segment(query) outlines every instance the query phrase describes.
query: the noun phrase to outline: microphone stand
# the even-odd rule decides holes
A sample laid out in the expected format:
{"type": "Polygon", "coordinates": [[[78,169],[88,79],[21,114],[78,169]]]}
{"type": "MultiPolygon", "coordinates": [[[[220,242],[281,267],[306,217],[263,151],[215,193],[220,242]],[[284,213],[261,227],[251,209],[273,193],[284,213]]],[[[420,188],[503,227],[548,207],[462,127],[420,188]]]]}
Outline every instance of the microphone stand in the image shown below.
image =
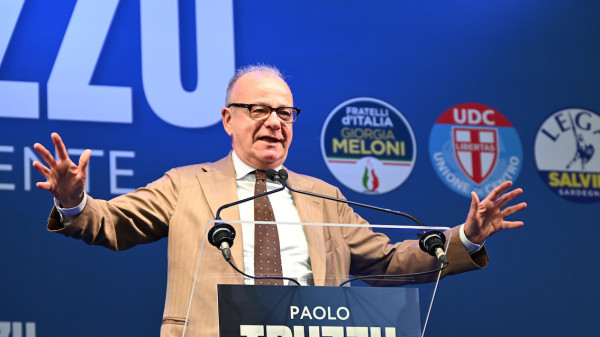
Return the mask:
{"type": "MultiPolygon", "coordinates": [[[[442,267],[429,271],[395,275],[367,275],[350,278],[342,282],[339,286],[343,286],[347,283],[357,280],[380,279],[398,279],[425,275],[433,273],[439,272],[447,267],[449,262],[445,254],[441,257],[439,256],[443,254],[435,253],[443,249],[443,244],[445,244],[445,237],[440,231],[423,231],[418,234],[420,239],[419,242],[420,248],[427,253],[439,259],[442,263],[442,267]],[[430,246],[435,244],[435,248],[430,246]],[[431,239],[435,236],[435,240],[431,239]]],[[[426,227],[423,223],[413,216],[403,212],[388,209],[328,196],[306,191],[294,189],[287,184],[288,173],[284,168],[277,171],[273,169],[266,170],[266,175],[269,179],[280,182],[283,188],[287,188],[293,192],[307,195],[334,201],[362,207],[402,216],[408,218],[416,223],[420,226],[426,227]]]]}
{"type": "Polygon", "coordinates": [[[216,212],[215,220],[221,220],[220,213],[223,209],[243,203],[249,201],[281,191],[285,189],[285,186],[281,186],[283,187],[277,189],[260,194],[256,195],[240,200],[230,203],[224,205],[218,208],[216,212]]]}
{"type": "Polygon", "coordinates": [[[416,223],[420,226],[426,227],[423,223],[416,218],[406,213],[394,210],[384,208],[370,205],[351,201],[332,197],[311,192],[299,190],[293,188],[288,185],[286,181],[280,181],[284,187],[287,187],[290,191],[311,196],[317,197],[333,201],[342,202],[352,205],[358,206],[379,211],[381,211],[401,216],[408,218],[416,223]]]}
{"type": "MultiPolygon", "coordinates": [[[[214,224],[208,233],[208,240],[210,244],[220,249],[225,260],[229,263],[231,267],[239,273],[249,278],[256,279],[270,279],[287,280],[294,283],[299,286],[301,285],[296,279],[277,276],[264,276],[262,277],[249,275],[240,270],[232,261],[230,248],[233,244],[236,233],[234,229],[231,225],[224,222],[219,222],[214,224]]],[[[285,186],[277,189],[226,204],[218,208],[216,212],[215,220],[222,220],[220,216],[221,211],[224,209],[274,193],[284,190],[285,186]]]]}

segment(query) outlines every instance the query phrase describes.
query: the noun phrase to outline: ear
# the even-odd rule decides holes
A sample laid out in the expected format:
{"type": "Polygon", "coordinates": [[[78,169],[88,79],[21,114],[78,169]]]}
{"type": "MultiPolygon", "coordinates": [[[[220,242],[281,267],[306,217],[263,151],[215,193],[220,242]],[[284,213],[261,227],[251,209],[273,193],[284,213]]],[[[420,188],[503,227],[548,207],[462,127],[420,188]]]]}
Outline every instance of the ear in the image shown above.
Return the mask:
{"type": "Polygon", "coordinates": [[[232,112],[229,108],[224,107],[222,110],[222,121],[224,128],[226,132],[229,136],[232,136],[233,130],[232,121],[233,117],[232,112]]]}

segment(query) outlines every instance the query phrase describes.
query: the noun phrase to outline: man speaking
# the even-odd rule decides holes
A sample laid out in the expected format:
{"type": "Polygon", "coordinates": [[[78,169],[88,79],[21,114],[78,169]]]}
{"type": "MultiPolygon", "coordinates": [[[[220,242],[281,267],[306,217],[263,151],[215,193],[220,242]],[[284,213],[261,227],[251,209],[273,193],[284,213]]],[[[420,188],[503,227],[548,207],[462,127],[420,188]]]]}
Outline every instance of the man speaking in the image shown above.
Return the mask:
{"type": "MultiPolygon", "coordinates": [[[[222,205],[273,189],[280,186],[265,178],[265,170],[283,168],[293,136],[293,124],[301,110],[294,106],[292,93],[278,69],[268,66],[258,65],[239,69],[231,80],[227,89],[225,106],[221,111],[224,129],[232,139],[232,151],[220,161],[175,168],[169,171],[161,178],[133,192],[108,201],[96,199],[85,193],[86,171],[90,158],[91,150],[84,151],[77,166],[69,157],[65,146],[58,133],[51,134],[58,160],[40,143],[33,145],[46,163],[34,162],[33,166],[46,178],[46,182],[37,182],[37,187],[48,191],[56,198],[47,227],[51,231],[115,250],[122,250],[168,237],[168,267],[166,299],[160,336],[181,336],[183,330],[196,269],[196,259],[207,222],[214,219],[216,212],[222,205]]],[[[385,235],[373,232],[366,227],[349,227],[307,226],[303,229],[292,226],[245,225],[234,225],[238,235],[232,250],[232,259],[246,274],[283,276],[297,279],[303,285],[337,285],[350,275],[383,274],[402,274],[436,268],[436,260],[419,249],[418,242],[410,240],[392,244],[385,235]],[[276,251],[267,262],[261,258],[267,249],[276,251]]],[[[483,242],[500,229],[522,227],[522,221],[507,221],[503,219],[525,208],[525,203],[504,207],[507,203],[522,193],[521,189],[508,190],[512,182],[504,182],[481,201],[474,192],[465,224],[453,228],[448,254],[449,264],[442,276],[485,267],[488,259],[483,242]]],[[[367,224],[348,204],[291,192],[287,189],[265,197],[224,209],[220,216],[226,220],[367,224]]],[[[200,277],[196,287],[193,315],[188,321],[207,336],[218,336],[216,283],[254,283],[234,271],[215,248],[203,252],[203,269],[197,273],[214,276],[200,277]]],[[[339,189],[318,179],[289,171],[289,187],[342,199],[339,189]]]]}

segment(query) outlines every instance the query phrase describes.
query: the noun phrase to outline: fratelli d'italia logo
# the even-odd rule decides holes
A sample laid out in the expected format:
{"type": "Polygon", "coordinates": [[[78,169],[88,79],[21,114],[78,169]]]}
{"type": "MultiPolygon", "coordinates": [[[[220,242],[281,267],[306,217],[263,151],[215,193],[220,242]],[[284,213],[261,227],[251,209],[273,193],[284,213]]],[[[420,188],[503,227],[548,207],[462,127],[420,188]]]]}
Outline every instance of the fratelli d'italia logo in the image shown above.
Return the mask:
{"type": "Polygon", "coordinates": [[[522,148],[518,134],[508,119],[498,111],[486,105],[477,103],[462,103],[447,110],[439,117],[431,131],[429,149],[431,160],[437,174],[446,185],[459,194],[470,198],[471,191],[475,191],[480,197],[484,197],[494,188],[506,180],[516,180],[522,165],[522,148]]]}
{"type": "Polygon", "coordinates": [[[595,152],[600,146],[600,116],[593,112],[578,108],[568,108],[556,112],[548,117],[538,130],[535,142],[535,159],[538,171],[545,183],[556,193],[563,198],[571,201],[584,203],[593,202],[600,200],[600,154],[595,152]]]}
{"type": "Polygon", "coordinates": [[[385,102],[377,99],[365,97],[358,97],[343,102],[332,110],[326,120],[321,132],[321,148],[324,160],[331,173],[345,186],[357,192],[369,194],[378,194],[390,192],[400,186],[408,177],[413,169],[416,158],[416,143],[413,132],[406,120],[397,109],[385,102]]]}

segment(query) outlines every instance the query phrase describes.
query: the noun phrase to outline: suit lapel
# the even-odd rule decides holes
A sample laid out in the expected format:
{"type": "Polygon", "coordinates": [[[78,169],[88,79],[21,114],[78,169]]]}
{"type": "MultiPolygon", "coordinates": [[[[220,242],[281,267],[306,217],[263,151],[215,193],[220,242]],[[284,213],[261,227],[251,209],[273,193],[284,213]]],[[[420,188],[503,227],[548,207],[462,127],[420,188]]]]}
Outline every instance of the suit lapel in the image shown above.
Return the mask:
{"type": "MultiPolygon", "coordinates": [[[[204,172],[198,174],[197,177],[214,218],[218,209],[224,205],[238,200],[234,166],[230,155],[214,163],[202,165],[204,172]]],[[[311,266],[316,285],[324,285],[324,277],[326,273],[326,249],[322,226],[304,226],[304,230],[308,244],[311,266]]],[[[323,199],[292,192],[292,196],[301,221],[305,223],[322,223],[324,211],[323,199]]],[[[231,223],[237,234],[232,250],[233,258],[239,268],[243,270],[243,246],[242,229],[240,223],[231,223]]],[[[289,171],[288,183],[291,187],[299,190],[314,191],[314,183],[309,179],[289,171]]],[[[239,221],[239,209],[236,205],[221,211],[220,216],[223,220],[239,221]]]]}
{"type": "MultiPolygon", "coordinates": [[[[238,200],[234,166],[230,154],[226,157],[214,163],[203,165],[204,172],[198,174],[197,177],[214,219],[217,211],[220,207],[238,200]]],[[[235,243],[231,249],[233,258],[239,268],[243,270],[243,248],[242,229],[240,223],[230,223],[234,228],[237,233],[235,243]]],[[[240,221],[238,206],[232,206],[221,211],[220,216],[225,222],[229,221],[240,221]]]]}
{"type": "MultiPolygon", "coordinates": [[[[298,210],[299,215],[302,222],[313,223],[323,223],[323,200],[319,198],[305,195],[299,193],[291,192],[294,201],[298,210]]],[[[292,188],[305,191],[312,191],[314,188],[314,183],[308,179],[305,178],[292,172],[289,172],[289,176],[288,183],[292,188]]]]}
{"type": "MultiPolygon", "coordinates": [[[[326,271],[326,255],[325,240],[323,234],[323,226],[303,226],[309,249],[310,260],[313,276],[315,281],[315,285],[324,285],[324,278],[326,271]]],[[[323,199],[293,192],[291,192],[295,204],[300,218],[300,221],[304,223],[323,223],[324,208],[323,199]]],[[[303,177],[292,172],[289,172],[288,183],[292,188],[305,191],[314,191],[314,183],[310,180],[303,177]]]]}

